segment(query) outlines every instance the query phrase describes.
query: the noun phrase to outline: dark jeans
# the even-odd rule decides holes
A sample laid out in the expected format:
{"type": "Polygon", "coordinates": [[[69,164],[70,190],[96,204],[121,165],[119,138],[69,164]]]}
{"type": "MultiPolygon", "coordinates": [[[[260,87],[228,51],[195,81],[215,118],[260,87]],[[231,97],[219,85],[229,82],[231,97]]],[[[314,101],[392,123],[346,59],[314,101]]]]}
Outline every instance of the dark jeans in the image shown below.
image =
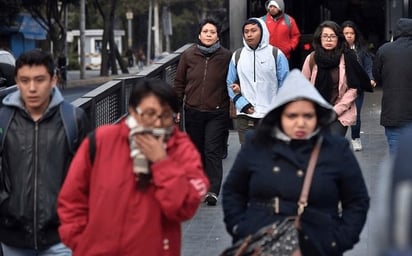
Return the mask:
{"type": "Polygon", "coordinates": [[[209,191],[219,195],[222,179],[223,168],[222,163],[223,146],[227,146],[222,143],[228,130],[229,114],[228,109],[223,110],[209,111],[211,112],[200,111],[186,107],[185,110],[185,127],[186,131],[197,148],[201,156],[205,171],[209,179],[211,185],[209,191]]]}
{"type": "Polygon", "coordinates": [[[361,124],[361,111],[364,99],[364,92],[362,91],[361,90],[358,94],[357,98],[355,99],[355,103],[357,110],[357,115],[356,124],[352,126],[351,127],[351,138],[353,139],[360,138],[361,124]]]}
{"type": "Polygon", "coordinates": [[[398,147],[399,139],[400,135],[402,131],[403,126],[385,126],[385,135],[387,139],[388,146],[389,152],[391,156],[395,155],[396,152],[398,147]]]}

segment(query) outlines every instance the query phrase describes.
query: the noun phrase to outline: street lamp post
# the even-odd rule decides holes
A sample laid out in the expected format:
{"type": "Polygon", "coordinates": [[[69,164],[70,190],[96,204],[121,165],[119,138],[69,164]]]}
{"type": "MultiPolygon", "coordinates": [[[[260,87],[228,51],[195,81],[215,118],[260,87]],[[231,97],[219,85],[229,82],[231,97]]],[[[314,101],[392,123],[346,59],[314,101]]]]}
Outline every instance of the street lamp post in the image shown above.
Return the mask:
{"type": "Polygon", "coordinates": [[[126,13],[126,18],[128,22],[128,47],[131,48],[132,46],[132,28],[133,12],[130,10],[129,9],[126,13]]]}

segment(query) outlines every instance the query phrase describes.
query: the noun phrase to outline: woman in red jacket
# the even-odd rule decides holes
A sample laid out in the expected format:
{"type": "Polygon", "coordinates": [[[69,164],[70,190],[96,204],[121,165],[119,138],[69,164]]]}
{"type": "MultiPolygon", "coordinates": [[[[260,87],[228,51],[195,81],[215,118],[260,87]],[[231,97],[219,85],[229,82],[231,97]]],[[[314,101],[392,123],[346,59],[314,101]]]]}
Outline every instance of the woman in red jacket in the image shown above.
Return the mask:
{"type": "Polygon", "coordinates": [[[61,223],[59,231],[63,243],[73,250],[74,255],[137,255],[160,256],[167,255],[176,256],[180,255],[181,241],[181,222],[190,219],[194,214],[208,190],[209,183],[204,174],[199,154],[187,135],[181,132],[174,124],[174,117],[178,110],[178,102],[171,86],[160,80],[145,80],[133,88],[129,103],[129,115],[118,124],[99,127],[94,134],[85,139],[76,154],[71,164],[68,175],[59,196],[58,211],[61,223]]]}

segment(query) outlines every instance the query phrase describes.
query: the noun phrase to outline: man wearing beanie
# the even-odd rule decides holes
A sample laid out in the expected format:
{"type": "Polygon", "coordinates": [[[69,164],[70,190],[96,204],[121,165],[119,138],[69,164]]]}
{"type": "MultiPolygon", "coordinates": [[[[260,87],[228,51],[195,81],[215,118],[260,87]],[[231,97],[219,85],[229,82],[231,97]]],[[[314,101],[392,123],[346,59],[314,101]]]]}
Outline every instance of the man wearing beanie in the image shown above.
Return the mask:
{"type": "Polygon", "coordinates": [[[289,15],[285,13],[285,6],[283,0],[271,0],[266,2],[267,15],[261,17],[264,20],[269,31],[270,36],[269,43],[274,46],[278,47],[286,56],[290,61],[291,53],[297,46],[301,35],[295,19],[289,15]]]}

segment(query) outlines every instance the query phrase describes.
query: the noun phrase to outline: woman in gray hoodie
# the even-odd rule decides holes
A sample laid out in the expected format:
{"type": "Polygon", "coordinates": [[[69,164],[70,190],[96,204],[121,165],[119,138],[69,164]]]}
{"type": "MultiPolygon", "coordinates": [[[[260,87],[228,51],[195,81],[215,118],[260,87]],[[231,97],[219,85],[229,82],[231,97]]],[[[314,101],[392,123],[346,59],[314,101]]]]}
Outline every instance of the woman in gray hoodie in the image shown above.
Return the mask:
{"type": "Polygon", "coordinates": [[[298,202],[311,152],[319,138],[323,137],[319,156],[315,168],[308,199],[308,203],[301,217],[301,228],[299,232],[300,255],[337,256],[352,248],[359,240],[359,236],[364,226],[369,205],[369,196],[360,167],[346,139],[339,136],[330,134],[328,126],[337,118],[332,106],[323,99],[314,86],[297,70],[293,70],[287,77],[279,91],[271,111],[264,117],[258,127],[246,135],[246,139],[223,185],[223,200],[224,220],[226,227],[234,242],[256,232],[264,226],[297,214],[298,202]]]}

